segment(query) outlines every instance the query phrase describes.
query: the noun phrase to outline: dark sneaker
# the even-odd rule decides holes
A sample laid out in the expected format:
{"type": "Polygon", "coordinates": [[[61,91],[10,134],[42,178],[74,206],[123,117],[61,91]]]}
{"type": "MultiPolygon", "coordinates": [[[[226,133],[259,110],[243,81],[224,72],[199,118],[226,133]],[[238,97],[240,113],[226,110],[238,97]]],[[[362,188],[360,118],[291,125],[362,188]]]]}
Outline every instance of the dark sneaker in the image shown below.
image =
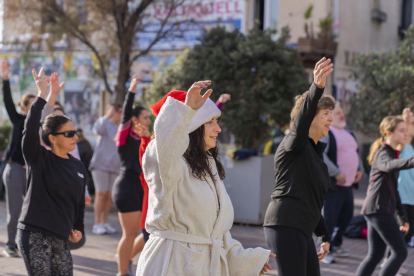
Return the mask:
{"type": "Polygon", "coordinates": [[[133,267],[133,262],[131,261],[129,261],[128,273],[129,275],[133,275],[133,268],[132,265],[133,267]]]}
{"type": "Polygon", "coordinates": [[[12,258],[13,257],[20,257],[18,252],[16,248],[10,248],[6,246],[2,253],[6,257],[12,258]]]}

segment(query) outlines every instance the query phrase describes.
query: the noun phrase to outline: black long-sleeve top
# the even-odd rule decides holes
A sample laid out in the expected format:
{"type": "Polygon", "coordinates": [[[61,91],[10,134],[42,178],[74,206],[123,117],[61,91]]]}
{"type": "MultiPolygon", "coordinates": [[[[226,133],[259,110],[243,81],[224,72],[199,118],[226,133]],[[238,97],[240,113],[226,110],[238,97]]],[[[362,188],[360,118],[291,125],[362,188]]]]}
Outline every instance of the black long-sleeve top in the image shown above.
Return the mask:
{"type": "Polygon", "coordinates": [[[9,143],[4,156],[4,160],[10,160],[19,164],[23,166],[25,164],[22,152],[21,146],[22,138],[22,134],[24,127],[24,123],[26,116],[21,114],[17,112],[16,107],[13,101],[11,93],[10,84],[9,80],[3,80],[3,99],[7,113],[8,113],[12,126],[12,131],[10,135],[9,143]]]}
{"type": "Polygon", "coordinates": [[[83,232],[84,227],[85,190],[86,180],[86,170],[81,161],[68,154],[68,159],[61,158],[40,145],[39,130],[42,109],[47,102],[41,98],[37,98],[33,104],[27,118],[23,135],[22,148],[27,167],[27,192],[24,201],[18,227],[18,229],[42,232],[67,240],[72,229],[75,229],[83,232]]]}
{"type": "Polygon", "coordinates": [[[386,144],[383,144],[374,156],[373,163],[371,168],[369,185],[367,190],[367,194],[362,211],[362,213],[366,215],[373,214],[385,214],[394,215],[396,211],[398,215],[403,222],[407,222],[406,214],[402,206],[398,189],[398,179],[400,170],[409,169],[414,167],[414,158],[401,159],[397,159],[398,157],[397,152],[390,146],[386,144]]]}
{"type": "Polygon", "coordinates": [[[137,176],[139,181],[139,175],[143,172],[139,162],[139,150],[141,139],[137,134],[135,134],[131,128],[131,124],[133,107],[135,93],[128,92],[123,107],[122,122],[119,127],[117,137],[118,137],[117,142],[118,151],[121,161],[121,174],[127,174],[130,176],[137,176]]]}
{"type": "Polygon", "coordinates": [[[275,178],[276,184],[265,217],[264,226],[274,226],[278,225],[292,227],[310,236],[314,233],[322,238],[322,241],[330,241],[330,235],[328,230],[325,225],[321,212],[323,205],[324,197],[330,186],[330,180],[327,168],[323,159],[323,152],[326,145],[321,142],[315,143],[313,139],[309,138],[309,129],[317,111],[317,105],[323,93],[324,89],[320,89],[313,83],[308,94],[293,123],[291,131],[282,141],[276,152],[275,159],[275,178]]]}

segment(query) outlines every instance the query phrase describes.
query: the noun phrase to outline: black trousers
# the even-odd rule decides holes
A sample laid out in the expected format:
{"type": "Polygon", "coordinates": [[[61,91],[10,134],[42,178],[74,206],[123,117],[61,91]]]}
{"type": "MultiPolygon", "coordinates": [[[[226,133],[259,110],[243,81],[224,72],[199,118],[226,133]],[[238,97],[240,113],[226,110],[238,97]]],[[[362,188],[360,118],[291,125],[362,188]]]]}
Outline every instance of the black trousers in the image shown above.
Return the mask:
{"type": "Polygon", "coordinates": [[[141,229],[142,231],[145,243],[149,240],[150,235],[145,229],[141,229]]]}
{"type": "Polygon", "coordinates": [[[393,215],[379,214],[373,214],[365,216],[368,226],[368,245],[369,247],[368,254],[358,268],[356,276],[368,276],[372,275],[377,265],[380,263],[384,256],[387,246],[391,249],[391,254],[384,265],[380,273],[380,276],[395,276],[404,261],[407,257],[407,250],[403,235],[399,229],[399,225],[393,215]]]}
{"type": "Polygon", "coordinates": [[[406,244],[409,242],[414,234],[414,207],[413,205],[409,205],[403,204],[403,206],[404,210],[405,210],[409,225],[410,225],[409,231],[405,233],[404,238],[406,244]]]}
{"type": "Polygon", "coordinates": [[[333,189],[329,190],[325,197],[324,204],[324,217],[325,223],[329,231],[332,238],[331,245],[337,247],[341,246],[343,240],[343,236],[347,227],[352,219],[354,210],[354,199],[352,187],[343,187],[338,185],[333,189]],[[338,230],[335,235],[336,236],[332,236],[335,227],[338,227],[338,230]]]}
{"type": "Polygon", "coordinates": [[[18,230],[18,245],[24,261],[28,275],[31,276],[73,276],[73,263],[71,254],[68,245],[68,241],[49,235],[41,233],[22,230],[18,230]]]}
{"type": "Polygon", "coordinates": [[[314,242],[311,236],[307,236],[299,230],[290,227],[280,226],[273,226],[271,227],[264,227],[265,237],[269,248],[277,255],[276,260],[278,267],[278,276],[320,276],[320,269],[314,242]]]}

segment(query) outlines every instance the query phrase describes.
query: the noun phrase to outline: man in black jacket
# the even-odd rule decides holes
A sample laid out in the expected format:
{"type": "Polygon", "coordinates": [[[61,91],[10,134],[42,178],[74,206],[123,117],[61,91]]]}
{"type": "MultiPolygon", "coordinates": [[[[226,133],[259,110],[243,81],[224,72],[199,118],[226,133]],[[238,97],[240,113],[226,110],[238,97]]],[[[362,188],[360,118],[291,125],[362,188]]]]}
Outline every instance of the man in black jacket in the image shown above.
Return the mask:
{"type": "Polygon", "coordinates": [[[324,216],[326,225],[332,237],[331,244],[331,253],[321,262],[330,263],[334,262],[333,252],[339,257],[348,257],[350,253],[346,250],[341,248],[343,235],[353,216],[354,204],[354,200],[352,188],[353,184],[358,183],[363,175],[364,168],[358,154],[358,145],[356,140],[352,133],[345,129],[346,125],[346,119],[343,111],[338,103],[333,112],[333,122],[330,128],[329,135],[320,140],[328,145],[324,152],[324,160],[328,168],[328,171],[331,178],[331,187],[325,197],[324,206],[324,216]]]}

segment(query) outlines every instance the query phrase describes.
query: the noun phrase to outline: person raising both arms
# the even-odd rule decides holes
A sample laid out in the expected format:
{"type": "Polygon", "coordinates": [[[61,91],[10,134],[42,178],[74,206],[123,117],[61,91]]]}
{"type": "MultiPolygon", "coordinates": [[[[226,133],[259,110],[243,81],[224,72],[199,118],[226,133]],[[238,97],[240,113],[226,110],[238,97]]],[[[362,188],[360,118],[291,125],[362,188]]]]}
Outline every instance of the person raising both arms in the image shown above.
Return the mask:
{"type": "Polygon", "coordinates": [[[74,125],[68,117],[54,114],[47,116],[42,127],[43,131],[42,137],[45,144],[51,148],[49,151],[41,145],[39,135],[39,127],[42,110],[46,104],[45,97],[47,93],[47,86],[49,81],[51,93],[55,93],[63,88],[64,83],[59,84],[58,73],[53,73],[51,77],[43,76],[43,67],[37,75],[36,69],[32,70],[38,91],[38,95],[31,108],[26,121],[23,134],[22,149],[27,168],[28,181],[27,186],[27,193],[25,197],[18,227],[19,233],[18,245],[25,263],[28,275],[54,276],[58,275],[67,276],[73,275],[73,262],[67,241],[75,243],[81,240],[84,227],[85,192],[86,180],[86,170],[82,163],[69,154],[75,147],[77,137],[74,125]]]}
{"type": "Polygon", "coordinates": [[[23,112],[23,114],[18,113],[12,98],[9,79],[11,71],[8,65],[7,60],[3,60],[1,64],[1,73],[3,81],[3,99],[12,127],[8,145],[4,155],[4,159],[7,163],[2,176],[6,194],[7,222],[7,239],[5,247],[2,253],[7,257],[18,257],[18,250],[16,242],[16,238],[18,221],[20,215],[26,188],[26,175],[25,164],[21,147],[24,124],[27,114],[36,96],[32,94],[24,94],[18,104],[23,112]]]}
{"type": "Polygon", "coordinates": [[[271,268],[268,262],[269,257],[276,256],[263,248],[244,249],[240,242],[233,239],[229,231],[233,224],[234,214],[233,207],[222,180],[226,174],[218,156],[217,137],[221,130],[217,121],[221,112],[209,97],[213,91],[210,89],[202,95],[201,90],[209,86],[212,81],[200,81],[193,84],[188,91],[172,91],[151,108],[153,113],[157,117],[154,128],[155,138],[149,143],[143,158],[143,172],[149,188],[149,206],[146,221],[146,229],[151,236],[140,256],[136,276],[151,275],[199,275],[222,276],[257,276],[271,268]]]}
{"type": "Polygon", "coordinates": [[[321,213],[325,196],[330,186],[330,181],[328,171],[323,159],[323,153],[326,145],[318,140],[329,134],[329,127],[333,121],[332,114],[335,104],[333,97],[323,94],[327,78],[333,71],[333,65],[330,59],[323,58],[316,65],[314,71],[314,82],[308,91],[296,97],[294,106],[291,113],[291,131],[281,142],[275,154],[275,178],[276,184],[265,217],[264,229],[267,244],[277,256],[278,276],[320,276],[319,260],[323,259],[329,252],[330,243],[330,235],[321,213]],[[323,240],[319,252],[316,252],[312,234],[314,233],[323,240]]]}

